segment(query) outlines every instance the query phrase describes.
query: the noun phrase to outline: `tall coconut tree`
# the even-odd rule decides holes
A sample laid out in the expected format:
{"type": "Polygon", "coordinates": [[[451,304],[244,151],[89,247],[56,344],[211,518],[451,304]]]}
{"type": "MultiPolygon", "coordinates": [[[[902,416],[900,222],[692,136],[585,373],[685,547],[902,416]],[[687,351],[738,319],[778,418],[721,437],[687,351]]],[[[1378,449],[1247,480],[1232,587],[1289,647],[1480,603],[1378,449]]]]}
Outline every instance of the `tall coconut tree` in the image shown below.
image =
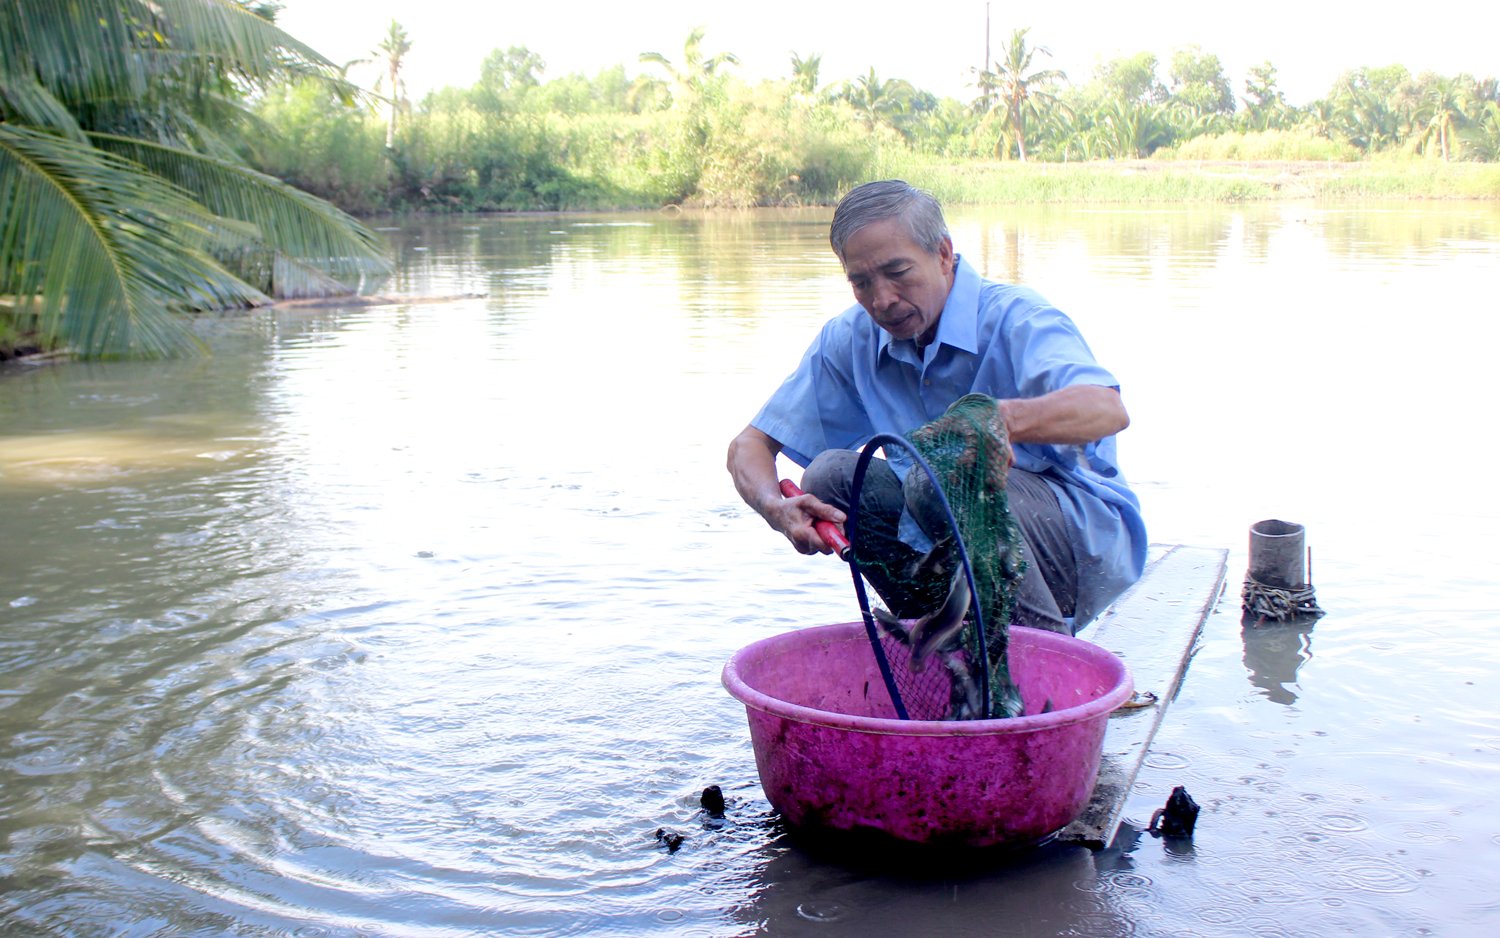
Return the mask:
{"type": "MultiPolygon", "coordinates": [[[[386,148],[394,148],[395,135],[399,112],[403,109],[406,99],[406,85],[401,76],[406,56],[413,47],[413,42],[402,26],[393,18],[386,35],[374,51],[385,70],[384,80],[388,82],[389,106],[386,135],[386,148]]],[[[375,90],[381,90],[379,79],[375,90]]]]}
{"type": "Polygon", "coordinates": [[[1458,129],[1466,123],[1471,97],[1462,80],[1431,74],[1423,74],[1414,85],[1413,130],[1409,145],[1414,152],[1435,153],[1445,162],[1449,161],[1457,148],[1458,129]]]}
{"type": "Polygon", "coordinates": [[[345,284],[385,263],[375,235],[341,211],[250,167],[241,154],[250,129],[263,133],[245,103],[249,91],[283,79],[312,78],[346,99],[358,94],[330,62],[274,25],[264,14],[234,0],[70,0],[66,2],[0,2],[0,297],[7,314],[47,342],[65,345],[86,356],[162,354],[194,345],[180,311],[266,303],[270,295],[347,292],[345,284]]]}
{"type": "Polygon", "coordinates": [[[739,64],[739,58],[732,53],[722,53],[706,58],[701,50],[706,29],[699,27],[691,31],[684,43],[683,58],[679,66],[659,52],[643,52],[638,59],[643,63],[658,65],[666,71],[674,85],[674,105],[690,109],[701,99],[712,91],[716,84],[715,78],[722,66],[739,64]]]}
{"type": "Polygon", "coordinates": [[[850,105],[858,119],[870,129],[882,125],[897,129],[917,93],[915,87],[902,78],[881,80],[872,66],[866,74],[846,83],[840,97],[850,105]]]}
{"type": "Polygon", "coordinates": [[[810,98],[817,93],[819,86],[819,78],[821,66],[821,54],[811,54],[805,58],[794,51],[791,55],[792,76],[791,85],[794,92],[810,98]]]}
{"type": "Polygon", "coordinates": [[[1006,137],[1015,143],[1019,159],[1023,163],[1027,158],[1027,123],[1040,109],[1056,101],[1050,86],[1066,78],[1064,72],[1055,69],[1033,70],[1033,61],[1038,54],[1050,56],[1050,51],[1043,47],[1030,45],[1026,38],[1029,28],[1013,30],[1007,45],[1004,58],[993,63],[993,70],[983,70],[977,78],[981,96],[978,105],[983,112],[1003,108],[1006,137]]]}

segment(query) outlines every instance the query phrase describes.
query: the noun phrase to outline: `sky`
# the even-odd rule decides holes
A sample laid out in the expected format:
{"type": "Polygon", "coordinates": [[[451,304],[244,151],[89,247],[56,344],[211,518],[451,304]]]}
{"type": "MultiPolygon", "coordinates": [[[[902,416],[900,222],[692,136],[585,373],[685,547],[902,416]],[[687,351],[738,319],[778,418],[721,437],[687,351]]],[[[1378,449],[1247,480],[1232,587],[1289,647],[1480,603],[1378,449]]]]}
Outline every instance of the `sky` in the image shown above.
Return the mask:
{"type": "MultiPolygon", "coordinates": [[[[1300,106],[1325,95],[1341,71],[1360,66],[1404,65],[1411,71],[1500,77],[1500,3],[1495,0],[1436,0],[1419,4],[1334,5],[1316,0],[1258,0],[1252,3],[1207,3],[1202,0],[1157,0],[1141,4],[1089,0],[1035,5],[1032,9],[983,0],[927,0],[860,4],[783,0],[712,3],[705,0],[642,0],[634,5],[588,0],[284,0],[279,25],[338,64],[370,55],[395,19],[414,42],[403,76],[414,100],[439,87],[472,85],[488,52],[523,44],[546,62],[544,80],[623,64],[630,75],[655,68],[638,62],[641,52],[656,51],[676,63],[691,29],[705,27],[704,54],[733,53],[741,60],[736,73],[751,81],[788,76],[791,54],[820,55],[823,84],[852,80],[873,68],[880,79],[904,78],[926,91],[967,101],[973,97],[973,70],[985,61],[987,9],[990,59],[998,58],[1012,29],[1030,28],[1027,39],[1052,54],[1036,58],[1034,68],[1061,68],[1073,82],[1086,81],[1099,62],[1144,51],[1157,54],[1164,82],[1173,51],[1193,45],[1219,58],[1237,95],[1242,95],[1247,69],[1269,60],[1289,101],[1300,106]]],[[[351,68],[351,76],[367,86],[374,83],[374,66],[351,68]]]]}

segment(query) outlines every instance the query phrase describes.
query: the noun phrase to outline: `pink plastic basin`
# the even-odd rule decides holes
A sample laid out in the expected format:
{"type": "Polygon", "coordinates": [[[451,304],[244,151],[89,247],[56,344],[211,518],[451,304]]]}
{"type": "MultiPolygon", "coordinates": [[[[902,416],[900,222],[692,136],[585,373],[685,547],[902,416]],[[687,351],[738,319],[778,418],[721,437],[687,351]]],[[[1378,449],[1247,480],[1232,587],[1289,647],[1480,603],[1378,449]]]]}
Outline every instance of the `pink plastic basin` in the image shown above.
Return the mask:
{"type": "Polygon", "coordinates": [[[769,802],[794,827],[878,833],[906,842],[976,847],[1029,845],[1042,841],[1075,819],[1089,800],[1097,776],[1108,715],[1132,694],[1132,681],[1122,662],[1107,650],[1074,637],[1017,626],[1010,630],[1010,668],[1031,716],[983,721],[911,721],[897,719],[861,622],[807,628],[770,637],[739,650],[723,669],[723,685],[745,706],[762,787],[769,802]],[[1052,710],[1040,713],[1048,699],[1052,710]]]}

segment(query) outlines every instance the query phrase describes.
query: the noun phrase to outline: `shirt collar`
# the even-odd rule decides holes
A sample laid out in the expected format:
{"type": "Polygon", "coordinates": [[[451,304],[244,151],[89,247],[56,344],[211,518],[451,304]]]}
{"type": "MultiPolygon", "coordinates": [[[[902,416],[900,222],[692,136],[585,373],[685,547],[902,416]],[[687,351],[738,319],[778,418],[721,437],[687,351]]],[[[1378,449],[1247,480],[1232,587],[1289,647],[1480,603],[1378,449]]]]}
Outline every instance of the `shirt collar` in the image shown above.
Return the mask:
{"type": "MultiPolygon", "coordinates": [[[[954,284],[951,288],[940,316],[934,345],[946,345],[972,354],[978,351],[978,326],[977,319],[978,301],[982,278],[961,256],[955,256],[954,284]]],[[[879,333],[878,352],[881,358],[889,357],[919,365],[923,357],[917,352],[915,341],[911,339],[896,340],[885,330],[877,328],[879,333]]]]}

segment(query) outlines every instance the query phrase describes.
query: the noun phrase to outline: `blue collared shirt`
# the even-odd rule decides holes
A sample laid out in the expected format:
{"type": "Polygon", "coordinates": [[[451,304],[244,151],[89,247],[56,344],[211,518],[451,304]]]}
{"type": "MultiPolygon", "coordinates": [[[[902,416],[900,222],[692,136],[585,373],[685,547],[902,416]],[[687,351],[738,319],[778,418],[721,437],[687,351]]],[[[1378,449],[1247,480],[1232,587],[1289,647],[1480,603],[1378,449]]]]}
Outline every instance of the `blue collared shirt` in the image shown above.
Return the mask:
{"type": "MultiPolygon", "coordinates": [[[[1031,289],[985,280],[960,256],[934,341],[920,353],[912,340],[893,339],[857,304],[827,322],[794,370],[750,423],[780,443],[788,457],[804,467],[819,453],[829,448],[858,449],[877,433],[903,434],[942,415],[957,398],[976,391],[999,399],[1030,398],[1073,385],[1119,386],[1113,376],[1098,364],[1072,321],[1031,289]]],[[[1142,574],[1148,542],[1137,500],[1117,467],[1113,436],[1082,446],[1021,443],[1014,446],[1016,467],[1043,475],[1055,491],[1070,526],[1080,583],[1074,622],[1081,628],[1142,574]]]]}

